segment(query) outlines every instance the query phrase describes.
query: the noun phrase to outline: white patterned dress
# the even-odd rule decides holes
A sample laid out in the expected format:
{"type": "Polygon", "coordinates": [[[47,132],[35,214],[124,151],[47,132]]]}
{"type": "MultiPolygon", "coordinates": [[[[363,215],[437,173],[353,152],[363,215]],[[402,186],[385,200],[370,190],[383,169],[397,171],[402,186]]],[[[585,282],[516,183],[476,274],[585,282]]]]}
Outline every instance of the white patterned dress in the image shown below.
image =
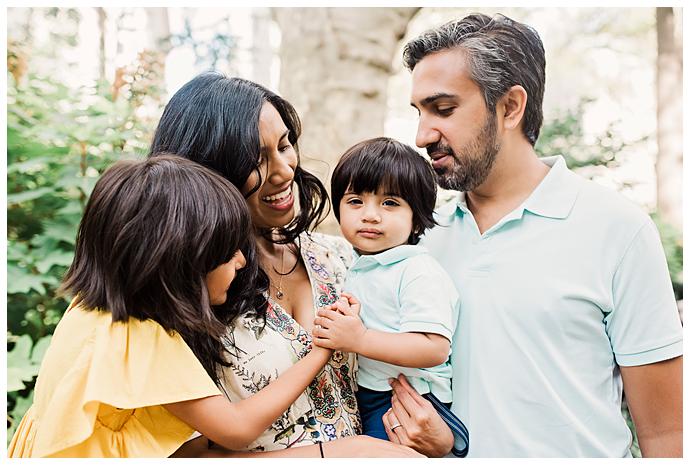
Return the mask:
{"type": "MultiPolygon", "coordinates": [[[[357,361],[356,354],[336,352],[305,391],[277,421],[246,449],[254,451],[269,451],[324,442],[361,433],[361,423],[355,398],[357,361]]],[[[231,401],[237,401],[253,395],[293,365],[310,351],[312,342],[311,335],[283,310],[279,303],[270,298],[266,318],[266,325],[254,315],[246,315],[237,319],[230,328],[225,340],[232,366],[225,368],[221,379],[225,393],[231,401]]],[[[336,301],[339,296],[352,255],[352,250],[349,244],[341,238],[317,233],[301,234],[301,253],[313,291],[315,311],[336,301]]]]}

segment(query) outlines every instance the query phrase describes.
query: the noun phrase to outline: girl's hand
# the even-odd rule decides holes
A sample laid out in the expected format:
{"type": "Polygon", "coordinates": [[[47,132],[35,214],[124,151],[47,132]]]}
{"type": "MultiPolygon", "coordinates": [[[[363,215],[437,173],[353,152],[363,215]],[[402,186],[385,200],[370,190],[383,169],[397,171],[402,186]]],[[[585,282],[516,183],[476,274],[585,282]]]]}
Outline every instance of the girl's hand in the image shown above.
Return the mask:
{"type": "Polygon", "coordinates": [[[358,315],[361,307],[358,301],[353,297],[346,294],[333,305],[334,309],[321,309],[317,311],[317,317],[314,321],[314,328],[312,332],[314,343],[321,347],[348,352],[357,352],[363,341],[367,330],[358,315]]]}
{"type": "Polygon", "coordinates": [[[315,357],[323,366],[327,363],[333,354],[334,350],[315,344],[315,340],[313,340],[312,348],[308,356],[315,357]]]}

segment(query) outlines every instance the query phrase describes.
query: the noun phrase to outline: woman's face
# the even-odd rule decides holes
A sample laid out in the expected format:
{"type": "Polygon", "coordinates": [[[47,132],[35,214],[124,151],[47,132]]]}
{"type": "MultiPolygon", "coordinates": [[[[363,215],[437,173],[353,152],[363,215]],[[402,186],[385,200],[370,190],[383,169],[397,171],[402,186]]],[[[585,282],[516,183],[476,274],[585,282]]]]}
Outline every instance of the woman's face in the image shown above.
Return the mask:
{"type": "Polygon", "coordinates": [[[238,271],[246,265],[246,260],[242,252],[239,249],[228,262],[221,265],[209,272],[206,276],[206,283],[209,295],[211,305],[220,305],[226,302],[227,296],[227,292],[238,271]]]}
{"type": "MultiPolygon", "coordinates": [[[[262,107],[259,119],[260,154],[259,167],[262,184],[251,196],[246,199],[255,227],[263,229],[281,227],[287,225],[295,216],[294,205],[293,183],[295,170],[297,166],[297,152],[288,139],[289,131],[278,112],[272,104],[265,102],[262,107]]],[[[241,190],[244,196],[255,187],[259,180],[259,174],[255,171],[248,178],[241,190]]]]}

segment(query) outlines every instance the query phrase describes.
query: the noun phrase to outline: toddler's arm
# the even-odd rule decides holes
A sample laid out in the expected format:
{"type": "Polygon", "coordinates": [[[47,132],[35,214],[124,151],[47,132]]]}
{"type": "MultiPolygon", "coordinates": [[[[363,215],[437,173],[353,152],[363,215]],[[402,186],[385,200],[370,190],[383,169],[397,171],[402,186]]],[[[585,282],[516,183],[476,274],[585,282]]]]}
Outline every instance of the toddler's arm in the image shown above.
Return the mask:
{"type": "Polygon", "coordinates": [[[450,348],[450,341],[444,337],[437,334],[412,332],[404,333],[391,333],[367,329],[358,316],[360,304],[353,296],[343,293],[343,298],[334,305],[335,309],[320,309],[314,322],[315,326],[313,333],[315,344],[322,347],[349,352],[355,352],[369,358],[391,364],[413,368],[426,368],[440,365],[447,360],[450,348]]]}
{"type": "Polygon", "coordinates": [[[312,381],[327,362],[333,351],[318,347],[314,347],[309,353],[267,386],[252,396],[239,402],[231,402],[221,395],[167,404],[163,406],[174,415],[214,442],[228,449],[234,450],[243,449],[253,442],[263,432],[293,403],[312,381]]]}

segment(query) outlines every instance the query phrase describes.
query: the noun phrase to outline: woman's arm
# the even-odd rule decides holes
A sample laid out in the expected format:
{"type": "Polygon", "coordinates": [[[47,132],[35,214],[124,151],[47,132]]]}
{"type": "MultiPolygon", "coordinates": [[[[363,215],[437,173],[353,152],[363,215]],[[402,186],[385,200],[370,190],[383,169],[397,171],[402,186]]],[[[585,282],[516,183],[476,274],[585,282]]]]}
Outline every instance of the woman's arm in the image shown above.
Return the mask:
{"type": "Polygon", "coordinates": [[[214,442],[228,449],[244,449],[272,424],[293,403],[312,381],[328,360],[332,354],[331,350],[317,347],[313,347],[310,353],[257,393],[248,398],[238,402],[231,402],[221,395],[167,404],[163,406],[174,415],[214,442]]]}
{"type": "MultiPolygon", "coordinates": [[[[424,457],[411,448],[366,436],[353,436],[322,443],[324,458],[350,457],[354,458],[361,457],[424,457]]],[[[317,458],[321,457],[318,445],[302,446],[267,452],[233,451],[216,447],[208,448],[208,439],[201,437],[187,443],[178,450],[172,457],[208,457],[219,458],[223,457],[273,458],[317,458]]]]}
{"type": "Polygon", "coordinates": [[[447,361],[450,348],[450,341],[441,335],[422,333],[391,333],[367,329],[358,316],[359,304],[353,297],[343,293],[348,302],[344,303],[344,299],[339,300],[335,305],[338,310],[320,309],[317,313],[317,317],[314,321],[315,326],[312,332],[315,344],[326,348],[350,352],[355,352],[368,358],[396,365],[414,368],[425,368],[439,365],[447,361]]]}

